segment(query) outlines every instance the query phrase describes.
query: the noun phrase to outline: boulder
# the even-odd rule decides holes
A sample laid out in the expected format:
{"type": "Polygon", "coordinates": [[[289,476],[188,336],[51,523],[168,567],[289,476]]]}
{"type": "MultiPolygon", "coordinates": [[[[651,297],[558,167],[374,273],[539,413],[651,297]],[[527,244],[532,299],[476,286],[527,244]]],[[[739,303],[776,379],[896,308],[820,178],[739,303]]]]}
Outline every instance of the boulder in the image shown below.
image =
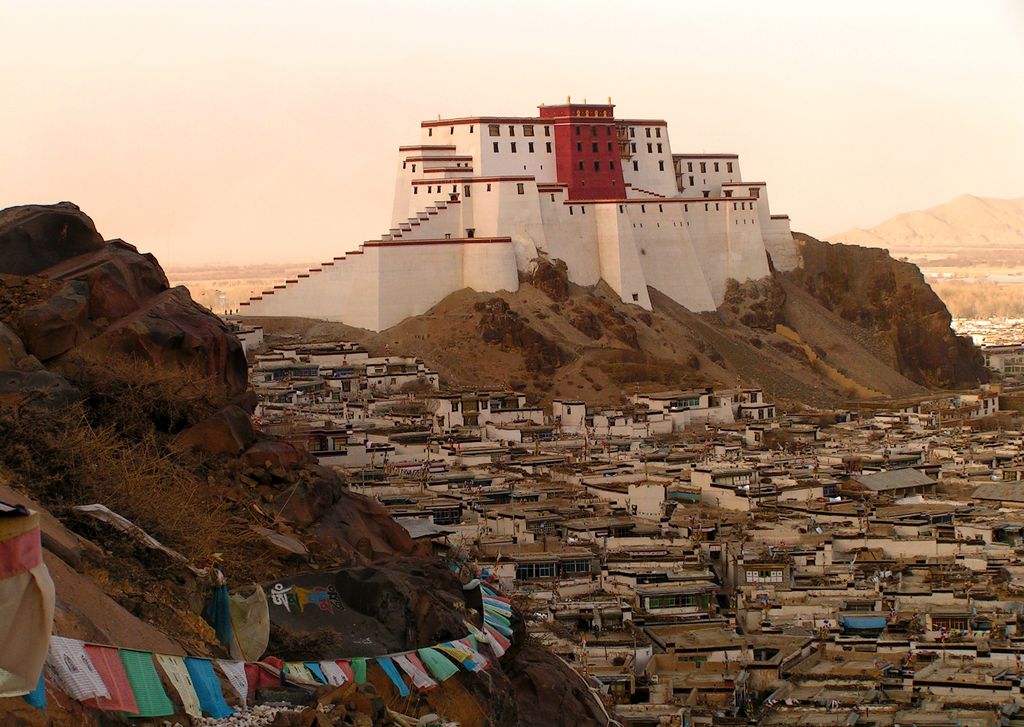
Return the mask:
{"type": "Polygon", "coordinates": [[[2,370],[0,374],[0,406],[22,406],[27,405],[53,411],[58,411],[66,408],[80,399],[80,392],[59,374],[47,371],[2,370]]]}
{"type": "Polygon", "coordinates": [[[144,306],[112,324],[82,347],[84,351],[100,355],[110,352],[137,357],[155,364],[195,370],[198,375],[210,376],[225,386],[227,395],[232,399],[242,397],[248,388],[247,364],[241,343],[225,324],[211,312],[193,301],[187,289],[179,286],[162,292],[146,301],[144,306]]]}
{"type": "Polygon", "coordinates": [[[16,333],[4,323],[0,322],[0,370],[11,369],[17,368],[18,362],[25,358],[27,354],[23,343],[16,333]]]}
{"type": "Polygon", "coordinates": [[[268,470],[277,468],[290,469],[306,463],[310,461],[310,456],[290,443],[282,441],[260,441],[253,445],[243,453],[242,460],[248,467],[261,467],[268,470]]]}
{"type": "Polygon", "coordinates": [[[8,208],[0,211],[0,272],[21,275],[32,275],[69,258],[102,248],[103,241],[92,220],[75,205],[67,201],[54,205],[31,205],[8,208]]]}
{"type": "Polygon", "coordinates": [[[89,287],[86,282],[77,280],[66,283],[58,293],[46,301],[24,309],[18,319],[26,349],[42,361],[50,360],[87,341],[94,334],[94,327],[89,323],[88,310],[89,287]]]}
{"type": "Polygon", "coordinates": [[[233,455],[243,451],[254,441],[255,435],[249,416],[243,409],[235,405],[229,405],[210,417],[176,434],[176,440],[179,445],[191,449],[201,449],[211,454],[228,454],[233,455]]]}

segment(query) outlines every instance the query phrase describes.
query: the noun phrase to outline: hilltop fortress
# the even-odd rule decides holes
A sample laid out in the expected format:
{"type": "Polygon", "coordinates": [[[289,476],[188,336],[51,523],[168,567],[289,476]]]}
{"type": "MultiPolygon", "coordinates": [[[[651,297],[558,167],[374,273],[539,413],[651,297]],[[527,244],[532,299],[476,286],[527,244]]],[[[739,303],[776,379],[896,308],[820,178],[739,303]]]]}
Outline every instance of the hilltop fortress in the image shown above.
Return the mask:
{"type": "Polygon", "coordinates": [[[422,121],[419,144],[400,147],[390,232],[242,303],[242,315],[312,317],[379,331],[424,312],[451,293],[466,287],[483,292],[518,289],[520,271],[527,271],[540,254],[566,262],[570,281],[587,287],[604,280],[624,301],[650,309],[649,285],[693,311],[712,311],[722,302],[728,279],[753,280],[769,275],[769,254],[775,267],[784,271],[800,264],[786,215],[771,215],[765,182],[742,182],[737,154],[673,154],[665,120],[616,119],[612,103],[541,106],[537,117],[478,117],[422,121]]]}

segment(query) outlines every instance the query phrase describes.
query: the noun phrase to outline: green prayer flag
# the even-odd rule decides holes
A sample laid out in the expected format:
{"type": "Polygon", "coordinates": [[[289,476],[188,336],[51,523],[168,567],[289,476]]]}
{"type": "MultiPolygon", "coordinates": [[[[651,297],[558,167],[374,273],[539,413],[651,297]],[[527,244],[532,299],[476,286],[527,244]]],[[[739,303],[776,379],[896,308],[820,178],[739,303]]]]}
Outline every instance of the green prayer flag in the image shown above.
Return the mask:
{"type": "Polygon", "coordinates": [[[350,663],[355,679],[357,685],[365,684],[367,680],[366,675],[366,658],[352,658],[350,663]]]}
{"type": "Polygon", "coordinates": [[[175,713],[175,707],[165,691],[154,664],[152,654],[120,648],[119,654],[138,706],[138,713],[128,716],[137,717],[159,717],[170,716],[175,713]]]}
{"type": "Polygon", "coordinates": [[[458,672],[458,667],[456,666],[440,652],[431,647],[417,650],[418,655],[423,663],[434,677],[439,681],[443,682],[458,672]]]}

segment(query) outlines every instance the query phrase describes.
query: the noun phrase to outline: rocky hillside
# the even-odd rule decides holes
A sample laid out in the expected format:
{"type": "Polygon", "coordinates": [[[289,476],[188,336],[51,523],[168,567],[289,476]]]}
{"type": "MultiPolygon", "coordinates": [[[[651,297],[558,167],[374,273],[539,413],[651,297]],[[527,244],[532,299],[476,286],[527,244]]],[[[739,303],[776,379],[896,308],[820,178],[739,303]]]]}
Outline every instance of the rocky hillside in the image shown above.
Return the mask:
{"type": "Polygon", "coordinates": [[[797,238],[805,253],[805,267],[761,281],[731,285],[718,312],[696,315],[651,288],[652,313],[623,303],[604,285],[586,289],[568,283],[562,261],[541,259],[516,293],[484,294],[466,290],[453,294],[426,313],[378,334],[333,323],[300,319],[259,319],[267,334],[358,341],[376,352],[416,353],[436,368],[446,381],[465,386],[499,386],[523,389],[540,401],[569,396],[616,405],[631,391],[703,385],[760,385],[774,398],[790,404],[837,405],[853,400],[919,394],[930,388],[974,385],[987,377],[980,356],[966,340],[957,338],[949,328],[950,316],[914,266],[892,260],[884,251],[824,243],[802,235],[797,238]]]}
{"type": "MultiPolygon", "coordinates": [[[[309,571],[343,572],[341,599],[360,624],[353,633],[325,632],[313,638],[275,628],[269,652],[287,658],[388,653],[464,636],[466,613],[479,608],[445,564],[415,544],[378,504],[351,492],[343,480],[289,445],[253,431],[249,419],[252,403],[241,345],[217,318],[193,301],[185,288],[170,288],[158,261],[120,240],[104,242],[89,218],[72,204],[0,210],[0,500],[25,502],[44,512],[44,556],[57,588],[56,634],[174,655],[227,656],[211,628],[197,615],[212,586],[186,566],[208,564],[216,555],[230,585],[239,586],[309,571]],[[152,549],[75,510],[74,506],[100,503],[127,517],[184,559],[152,549]]],[[[465,726],[604,725],[607,721],[582,681],[550,653],[524,642],[521,631],[513,649],[485,676],[461,673],[421,700],[399,704],[406,714],[438,713],[465,726]]],[[[109,725],[112,718],[67,699],[52,699],[45,717],[18,699],[0,699],[0,725],[109,725]]],[[[377,695],[394,707],[399,696],[384,692],[377,695]]]]}

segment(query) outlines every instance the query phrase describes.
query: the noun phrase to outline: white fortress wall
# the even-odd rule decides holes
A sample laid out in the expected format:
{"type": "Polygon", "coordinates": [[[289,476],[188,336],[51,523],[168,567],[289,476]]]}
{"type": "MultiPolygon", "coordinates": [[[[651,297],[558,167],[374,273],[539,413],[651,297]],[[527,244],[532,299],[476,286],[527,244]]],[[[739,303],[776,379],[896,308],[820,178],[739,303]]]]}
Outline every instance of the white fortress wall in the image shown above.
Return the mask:
{"type": "Polygon", "coordinates": [[[679,195],[675,182],[672,154],[666,125],[638,123],[628,123],[632,134],[629,138],[632,153],[631,158],[621,160],[624,182],[636,189],[667,197],[679,195]]]}
{"type": "MultiPolygon", "coordinates": [[[[755,205],[752,200],[740,199],[733,199],[724,201],[725,213],[725,223],[728,239],[728,263],[726,272],[727,278],[732,278],[740,282],[762,278],[770,274],[763,238],[755,205]]],[[[719,305],[723,299],[717,299],[719,305]]]]}
{"type": "Polygon", "coordinates": [[[512,242],[498,242],[476,243],[467,240],[461,247],[463,256],[463,286],[482,292],[494,292],[502,290],[513,292],[518,290],[519,284],[516,262],[515,246],[512,242]]]}
{"type": "Polygon", "coordinates": [[[422,314],[449,294],[464,287],[462,244],[456,241],[418,241],[383,243],[368,243],[364,249],[379,260],[378,282],[379,314],[371,328],[377,331],[395,325],[410,316],[422,314]]]}
{"type": "Polygon", "coordinates": [[[684,216],[689,224],[688,229],[696,254],[704,271],[716,307],[723,302],[727,278],[730,270],[729,236],[727,233],[725,221],[726,216],[725,201],[721,200],[709,199],[684,203],[684,216]]]}
{"type": "Polygon", "coordinates": [[[632,226],[638,247],[639,259],[646,283],[693,311],[715,310],[716,305],[702,265],[692,245],[682,211],[684,203],[653,201],[618,203],[616,207],[632,226]]]}
{"type": "Polygon", "coordinates": [[[480,137],[478,150],[479,164],[474,158],[475,174],[485,176],[507,176],[526,175],[536,177],[539,182],[554,182],[556,178],[556,165],[554,149],[554,135],[544,137],[544,124],[514,123],[497,123],[499,136],[490,136],[490,129],[495,123],[481,123],[484,135],[480,137]],[[525,136],[525,126],[533,126],[534,136],[525,136]],[[510,135],[510,128],[514,131],[510,135]]]}
{"type": "Polygon", "coordinates": [[[688,154],[677,155],[675,162],[684,197],[699,197],[706,196],[711,198],[721,196],[722,185],[742,180],[738,156],[731,154],[688,154]]]}
{"type": "Polygon", "coordinates": [[[560,192],[540,193],[540,203],[547,244],[540,246],[552,259],[561,259],[567,264],[567,276],[571,282],[583,286],[594,286],[601,280],[601,264],[598,247],[597,215],[583,215],[579,205],[572,205],[573,212],[570,216],[570,205],[563,203],[566,196],[564,189],[560,192]]]}
{"type": "Polygon", "coordinates": [[[648,310],[652,309],[633,229],[626,215],[620,215],[616,203],[602,203],[586,205],[597,220],[597,235],[602,277],[624,302],[637,304],[648,310]]]}
{"type": "Polygon", "coordinates": [[[492,188],[496,203],[495,226],[495,236],[509,236],[514,240],[515,260],[518,269],[526,271],[537,256],[537,246],[546,243],[545,231],[541,214],[539,195],[536,182],[528,179],[512,180],[495,183],[492,188]]]}

